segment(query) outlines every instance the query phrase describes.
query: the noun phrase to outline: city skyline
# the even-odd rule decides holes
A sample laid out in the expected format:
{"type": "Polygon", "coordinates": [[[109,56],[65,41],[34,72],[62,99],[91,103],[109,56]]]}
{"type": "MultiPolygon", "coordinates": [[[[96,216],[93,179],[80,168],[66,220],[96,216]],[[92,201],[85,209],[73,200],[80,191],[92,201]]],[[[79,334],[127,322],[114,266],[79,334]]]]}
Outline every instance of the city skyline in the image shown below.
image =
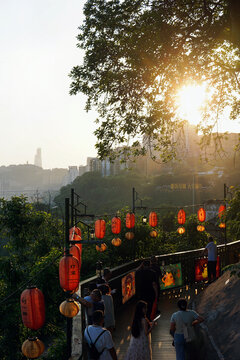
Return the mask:
{"type": "MultiPolygon", "coordinates": [[[[0,144],[0,166],[34,163],[34,155],[37,148],[42,148],[42,166],[46,169],[85,165],[88,157],[96,157],[97,153],[95,147],[96,138],[93,134],[96,127],[95,121],[97,114],[93,111],[87,114],[84,109],[86,98],[82,95],[70,96],[69,91],[71,80],[68,76],[73,66],[80,64],[83,58],[83,51],[76,47],[77,41],[76,37],[79,32],[78,28],[83,20],[82,9],[85,1],[74,0],[67,2],[63,0],[46,2],[38,0],[33,2],[12,0],[8,2],[0,2],[0,29],[1,33],[0,42],[1,49],[0,68],[0,111],[1,121],[0,144]]],[[[239,122],[229,122],[226,128],[222,127],[219,131],[239,132],[239,122]]]]}

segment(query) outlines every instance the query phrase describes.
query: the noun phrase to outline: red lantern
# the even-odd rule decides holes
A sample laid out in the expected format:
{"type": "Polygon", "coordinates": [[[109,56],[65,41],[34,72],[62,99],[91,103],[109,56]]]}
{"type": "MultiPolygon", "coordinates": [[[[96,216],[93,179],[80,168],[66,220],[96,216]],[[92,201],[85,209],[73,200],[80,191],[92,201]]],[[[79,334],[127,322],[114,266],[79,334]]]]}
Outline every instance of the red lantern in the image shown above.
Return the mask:
{"type": "Polygon", "coordinates": [[[79,263],[79,272],[81,269],[81,253],[79,247],[75,245],[74,245],[70,247],[69,252],[69,253],[77,259],[79,263]]]}
{"type": "Polygon", "coordinates": [[[202,208],[201,207],[198,211],[198,219],[200,222],[204,222],[206,218],[206,211],[202,208]]]}
{"type": "Polygon", "coordinates": [[[155,212],[150,212],[149,217],[149,225],[153,227],[156,227],[158,222],[157,215],[157,213],[155,212]]]}
{"type": "Polygon", "coordinates": [[[133,213],[127,213],[126,216],[126,227],[129,228],[129,229],[134,227],[135,225],[135,214],[133,213]]]}
{"type": "Polygon", "coordinates": [[[22,320],[24,325],[29,328],[33,330],[37,330],[42,327],[45,321],[45,308],[44,297],[41,291],[37,287],[33,286],[28,288],[22,292],[20,299],[21,309],[22,320]]]}
{"type": "Polygon", "coordinates": [[[106,225],[105,220],[100,219],[95,222],[95,236],[99,239],[103,239],[105,235],[106,225]]]}
{"type": "Polygon", "coordinates": [[[81,229],[77,227],[73,226],[75,227],[72,227],[69,231],[69,240],[72,241],[77,240],[75,241],[82,240],[81,235],[81,229]]]}
{"type": "Polygon", "coordinates": [[[182,209],[180,209],[178,213],[178,222],[181,226],[182,225],[185,223],[186,219],[186,214],[184,210],[182,209]]]}
{"type": "Polygon", "coordinates": [[[221,218],[225,215],[226,205],[221,205],[219,208],[218,214],[219,218],[221,218]]]}
{"type": "Polygon", "coordinates": [[[79,284],[80,276],[80,266],[79,261],[75,257],[70,254],[68,254],[63,257],[60,261],[59,266],[59,272],[60,286],[66,291],[72,291],[76,289],[79,284]]]}
{"type": "Polygon", "coordinates": [[[111,229],[113,234],[119,234],[121,231],[121,219],[118,217],[114,217],[112,220],[111,225],[111,229]]]}

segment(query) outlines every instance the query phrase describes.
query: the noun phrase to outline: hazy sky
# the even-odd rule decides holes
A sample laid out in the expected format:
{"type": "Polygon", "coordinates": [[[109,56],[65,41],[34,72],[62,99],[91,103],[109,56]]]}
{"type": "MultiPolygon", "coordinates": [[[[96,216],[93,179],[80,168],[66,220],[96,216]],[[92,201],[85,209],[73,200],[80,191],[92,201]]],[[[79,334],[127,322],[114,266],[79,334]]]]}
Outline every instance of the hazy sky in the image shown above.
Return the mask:
{"type": "MultiPolygon", "coordinates": [[[[0,117],[1,121],[0,142],[0,165],[33,163],[37,147],[42,149],[43,168],[66,167],[70,165],[85,165],[87,156],[96,156],[94,131],[96,126],[94,122],[97,115],[93,112],[88,114],[84,111],[85,99],[82,95],[69,96],[69,86],[71,81],[68,75],[73,66],[81,63],[83,53],[76,47],[78,28],[83,19],[82,8],[85,0],[0,0],[0,117]]],[[[235,124],[231,129],[227,121],[228,127],[219,130],[239,131],[239,124],[235,124]]]]}
{"type": "Polygon", "coordinates": [[[74,65],[80,64],[82,57],[81,51],[76,48],[78,28],[83,18],[82,11],[84,0],[0,0],[0,117],[1,121],[0,142],[0,165],[33,163],[37,147],[42,149],[43,168],[65,167],[72,165],[85,165],[87,156],[96,156],[96,151],[94,147],[95,141],[93,133],[95,126],[94,121],[97,114],[84,112],[85,99],[82,95],[69,96],[69,86],[71,81],[68,75],[74,65]]]}

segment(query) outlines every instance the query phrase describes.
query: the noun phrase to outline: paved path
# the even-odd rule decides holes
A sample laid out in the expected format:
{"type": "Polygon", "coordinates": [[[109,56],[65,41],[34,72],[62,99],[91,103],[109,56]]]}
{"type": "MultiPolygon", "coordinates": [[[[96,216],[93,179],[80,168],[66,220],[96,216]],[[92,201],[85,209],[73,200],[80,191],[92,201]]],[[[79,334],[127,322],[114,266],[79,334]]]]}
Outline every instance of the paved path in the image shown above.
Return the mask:
{"type": "MultiPolygon", "coordinates": [[[[161,312],[161,317],[152,332],[152,348],[153,360],[176,360],[175,348],[172,345],[172,338],[169,333],[170,319],[173,312],[177,311],[177,301],[180,296],[190,300],[195,293],[195,288],[193,285],[191,289],[182,288],[170,293],[164,293],[166,294],[160,297],[159,308],[161,312]]],[[[123,308],[116,316],[116,320],[117,328],[113,335],[115,346],[119,360],[123,360],[128,348],[130,339],[130,328],[135,307],[135,302],[128,304],[125,309],[123,308]]],[[[198,287],[198,292],[202,290],[198,287]]]]}
{"type": "MultiPolygon", "coordinates": [[[[172,338],[169,333],[170,318],[172,313],[176,310],[176,303],[177,299],[169,300],[168,297],[162,297],[160,301],[159,305],[161,312],[161,317],[158,321],[152,332],[152,344],[153,360],[157,359],[162,360],[176,360],[175,350],[172,344],[172,338]]],[[[113,335],[115,345],[119,360],[123,360],[128,348],[130,339],[130,326],[131,324],[135,306],[136,303],[128,304],[127,311],[121,311],[116,317],[116,321],[117,327],[116,331],[113,335]]]]}

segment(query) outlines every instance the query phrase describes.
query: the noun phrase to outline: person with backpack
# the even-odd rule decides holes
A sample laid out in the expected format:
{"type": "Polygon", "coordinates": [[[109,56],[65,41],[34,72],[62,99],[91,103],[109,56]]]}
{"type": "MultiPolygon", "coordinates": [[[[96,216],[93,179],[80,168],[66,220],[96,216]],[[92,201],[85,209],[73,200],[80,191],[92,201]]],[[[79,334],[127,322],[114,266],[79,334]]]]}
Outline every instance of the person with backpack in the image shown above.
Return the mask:
{"type": "Polygon", "coordinates": [[[199,315],[199,314],[192,310],[187,310],[187,302],[184,298],[180,298],[177,303],[179,309],[180,310],[172,314],[170,328],[170,333],[174,339],[173,345],[174,344],[176,352],[176,360],[183,360],[187,359],[191,360],[195,360],[196,358],[195,344],[196,338],[194,326],[204,321],[204,318],[199,315]]]}
{"type": "Polygon", "coordinates": [[[117,360],[117,356],[111,334],[107,329],[103,328],[104,318],[104,313],[100,310],[98,310],[93,313],[92,317],[93,321],[93,325],[87,326],[84,332],[84,338],[88,345],[88,349],[89,359],[93,360],[97,359],[102,360],[117,360]]]}

